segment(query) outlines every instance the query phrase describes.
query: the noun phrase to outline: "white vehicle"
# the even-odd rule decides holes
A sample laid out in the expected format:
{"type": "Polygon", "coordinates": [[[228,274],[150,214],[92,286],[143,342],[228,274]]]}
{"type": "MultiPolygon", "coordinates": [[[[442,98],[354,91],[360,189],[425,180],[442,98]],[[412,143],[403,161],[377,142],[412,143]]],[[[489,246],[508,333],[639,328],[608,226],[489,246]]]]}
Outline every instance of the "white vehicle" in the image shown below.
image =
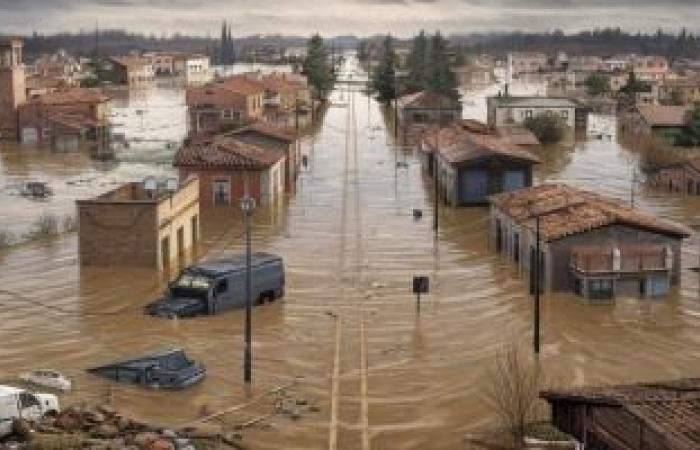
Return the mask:
{"type": "Polygon", "coordinates": [[[34,370],[29,372],[24,373],[19,376],[19,379],[25,382],[35,385],[66,392],[71,391],[72,384],[70,380],[62,374],[56,371],[50,370],[34,370]]]}
{"type": "Polygon", "coordinates": [[[57,396],[52,394],[32,393],[26,390],[4,385],[0,385],[0,438],[8,435],[12,433],[13,423],[13,419],[18,418],[37,420],[50,413],[58,413],[60,410],[57,396]]]}

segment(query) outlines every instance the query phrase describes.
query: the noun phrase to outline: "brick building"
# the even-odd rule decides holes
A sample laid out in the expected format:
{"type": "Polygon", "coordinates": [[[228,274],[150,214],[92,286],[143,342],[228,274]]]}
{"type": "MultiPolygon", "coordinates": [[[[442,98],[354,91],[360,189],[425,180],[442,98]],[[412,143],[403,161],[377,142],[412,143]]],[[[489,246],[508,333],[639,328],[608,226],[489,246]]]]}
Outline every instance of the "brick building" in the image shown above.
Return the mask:
{"type": "Polygon", "coordinates": [[[23,46],[22,41],[16,39],[12,39],[7,41],[0,40],[0,138],[5,139],[18,139],[17,108],[26,102],[25,76],[25,71],[23,62],[22,51],[23,46]]]}
{"type": "Polygon", "coordinates": [[[48,93],[31,99],[19,108],[18,119],[21,141],[27,143],[49,143],[55,147],[64,148],[74,148],[82,142],[92,142],[101,145],[105,145],[109,138],[109,130],[108,119],[110,98],[97,89],[77,88],[71,88],[48,93]]]}
{"type": "Polygon", "coordinates": [[[142,183],[130,183],[90,200],[81,200],[77,202],[79,226],[79,256],[81,264],[100,266],[123,265],[149,267],[161,269],[170,266],[173,262],[184,260],[200,239],[199,198],[199,181],[195,178],[189,178],[179,186],[173,186],[169,190],[167,186],[149,185],[149,181],[142,183]]]}
{"type": "Polygon", "coordinates": [[[261,120],[264,112],[264,99],[266,91],[263,84],[244,75],[238,75],[211,83],[205,86],[189,88],[186,92],[186,101],[189,112],[188,130],[195,134],[204,131],[218,132],[225,128],[239,126],[261,120]]]}
{"type": "Polygon", "coordinates": [[[201,187],[200,200],[202,207],[228,207],[239,208],[240,200],[247,195],[253,197],[259,205],[270,206],[283,196],[285,167],[286,159],[283,152],[250,143],[238,138],[226,135],[211,136],[194,138],[188,142],[176,153],[173,164],[178,169],[181,178],[195,175],[199,178],[201,187]]]}

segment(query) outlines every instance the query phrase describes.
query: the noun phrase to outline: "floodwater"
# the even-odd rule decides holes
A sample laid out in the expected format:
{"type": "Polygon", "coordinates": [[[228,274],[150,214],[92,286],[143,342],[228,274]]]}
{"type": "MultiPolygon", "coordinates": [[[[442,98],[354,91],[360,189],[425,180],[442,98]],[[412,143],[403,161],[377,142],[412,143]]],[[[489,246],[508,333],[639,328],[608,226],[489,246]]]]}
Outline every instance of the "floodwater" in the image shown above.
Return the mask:
{"type": "MultiPolygon", "coordinates": [[[[283,255],[288,270],[285,300],[253,309],[253,385],[250,393],[242,388],[243,312],[230,312],[220,316],[178,321],[162,320],[143,316],[140,309],[159,294],[166,280],[159,273],[132,268],[82,269],[77,264],[77,237],[70,234],[49,242],[26,244],[0,254],[0,378],[7,379],[26,369],[44,367],[59,369],[75,379],[77,390],[63,401],[110,401],[136,416],[173,426],[193,420],[204,411],[213,412],[255,399],[273,389],[296,381],[295,392],[321,409],[295,420],[275,415],[243,431],[244,443],[251,448],[271,449],[358,448],[444,449],[465,448],[464,433],[493,424],[493,413],[483,394],[489,384],[488,367],[503,346],[513,341],[528,345],[531,341],[532,302],[514,268],[486,248],[486,208],[440,209],[440,230],[436,236],[432,230],[431,181],[424,179],[415,155],[394,146],[379,104],[340,85],[317,133],[305,139],[301,149],[310,159],[298,182],[298,191],[276,209],[255,211],[253,248],[283,255]],[[176,345],[207,365],[209,375],[203,383],[183,392],[166,392],[112,384],[85,374],[85,369],[105,362],[176,345]],[[432,292],[422,298],[419,314],[411,290],[411,278],[418,273],[430,276],[432,292]],[[423,220],[413,220],[413,208],[423,209],[423,220]]],[[[542,368],[562,385],[642,381],[698,375],[700,368],[700,292],[697,274],[684,270],[680,288],[663,300],[619,299],[614,306],[590,306],[569,295],[548,296],[542,300],[542,368]]],[[[28,176],[45,178],[57,186],[71,180],[97,178],[86,185],[60,187],[51,202],[40,204],[3,194],[0,228],[10,227],[44,208],[68,209],[74,198],[92,195],[105,182],[140,178],[149,170],[168,173],[166,165],[147,159],[152,151],[167,153],[162,147],[131,149],[108,165],[82,153],[59,154],[10,148],[1,150],[0,184],[28,176]]],[[[562,147],[538,150],[544,162],[537,170],[536,181],[561,181],[629,199],[637,154],[604,137],[562,147]]],[[[240,251],[243,247],[241,219],[236,214],[219,212],[202,218],[202,256],[240,251]]],[[[637,185],[636,203],[664,217],[694,223],[700,200],[650,192],[637,185]]],[[[270,405],[263,402],[227,415],[227,424],[242,423],[269,412],[270,405]]],[[[181,121],[180,100],[155,93],[150,105],[163,104],[162,115],[181,121]]],[[[483,120],[483,91],[466,93],[475,105],[464,113],[483,120]]],[[[697,265],[697,242],[693,237],[684,245],[683,267],[697,265]]],[[[614,134],[614,118],[594,117],[591,124],[597,134],[614,134]]]]}

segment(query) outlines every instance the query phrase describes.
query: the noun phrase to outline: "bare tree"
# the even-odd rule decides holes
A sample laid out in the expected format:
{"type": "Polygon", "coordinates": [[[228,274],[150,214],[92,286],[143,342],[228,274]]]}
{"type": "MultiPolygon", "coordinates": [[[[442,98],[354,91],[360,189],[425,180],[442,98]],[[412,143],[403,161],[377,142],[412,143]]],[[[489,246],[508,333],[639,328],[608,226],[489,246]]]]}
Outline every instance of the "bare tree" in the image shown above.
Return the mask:
{"type": "Polygon", "coordinates": [[[528,426],[542,417],[543,403],[539,397],[539,391],[545,384],[537,362],[524,350],[518,345],[514,343],[505,346],[494,362],[488,373],[489,383],[486,395],[488,400],[495,409],[502,427],[509,432],[516,447],[521,446],[527,430],[528,426]]]}

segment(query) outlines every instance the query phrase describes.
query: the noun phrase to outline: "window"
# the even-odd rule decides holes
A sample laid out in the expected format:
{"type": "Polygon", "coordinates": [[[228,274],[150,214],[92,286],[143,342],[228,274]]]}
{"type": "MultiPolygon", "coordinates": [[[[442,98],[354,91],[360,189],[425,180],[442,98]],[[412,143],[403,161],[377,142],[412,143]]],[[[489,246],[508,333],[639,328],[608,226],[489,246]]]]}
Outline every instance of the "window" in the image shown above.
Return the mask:
{"type": "Polygon", "coordinates": [[[231,109],[225,109],[223,110],[222,111],[222,118],[226,120],[230,120],[233,119],[234,115],[234,111],[231,109]]]}
{"type": "Polygon", "coordinates": [[[589,293],[588,297],[592,299],[613,299],[613,281],[610,279],[594,279],[589,281],[588,287],[589,293]]]}
{"type": "Polygon", "coordinates": [[[532,118],[533,116],[533,111],[531,110],[526,110],[525,113],[525,118],[532,118]]]}
{"type": "Polygon", "coordinates": [[[214,205],[226,205],[230,204],[231,199],[230,198],[230,180],[219,179],[214,181],[213,185],[213,189],[214,205]]]}
{"type": "Polygon", "coordinates": [[[222,280],[217,283],[216,288],[216,293],[219,294],[225,293],[228,289],[228,281],[226,280],[222,280]]]}
{"type": "Polygon", "coordinates": [[[567,110],[562,110],[561,113],[561,117],[566,120],[568,120],[569,116],[569,111],[567,110]]]}

